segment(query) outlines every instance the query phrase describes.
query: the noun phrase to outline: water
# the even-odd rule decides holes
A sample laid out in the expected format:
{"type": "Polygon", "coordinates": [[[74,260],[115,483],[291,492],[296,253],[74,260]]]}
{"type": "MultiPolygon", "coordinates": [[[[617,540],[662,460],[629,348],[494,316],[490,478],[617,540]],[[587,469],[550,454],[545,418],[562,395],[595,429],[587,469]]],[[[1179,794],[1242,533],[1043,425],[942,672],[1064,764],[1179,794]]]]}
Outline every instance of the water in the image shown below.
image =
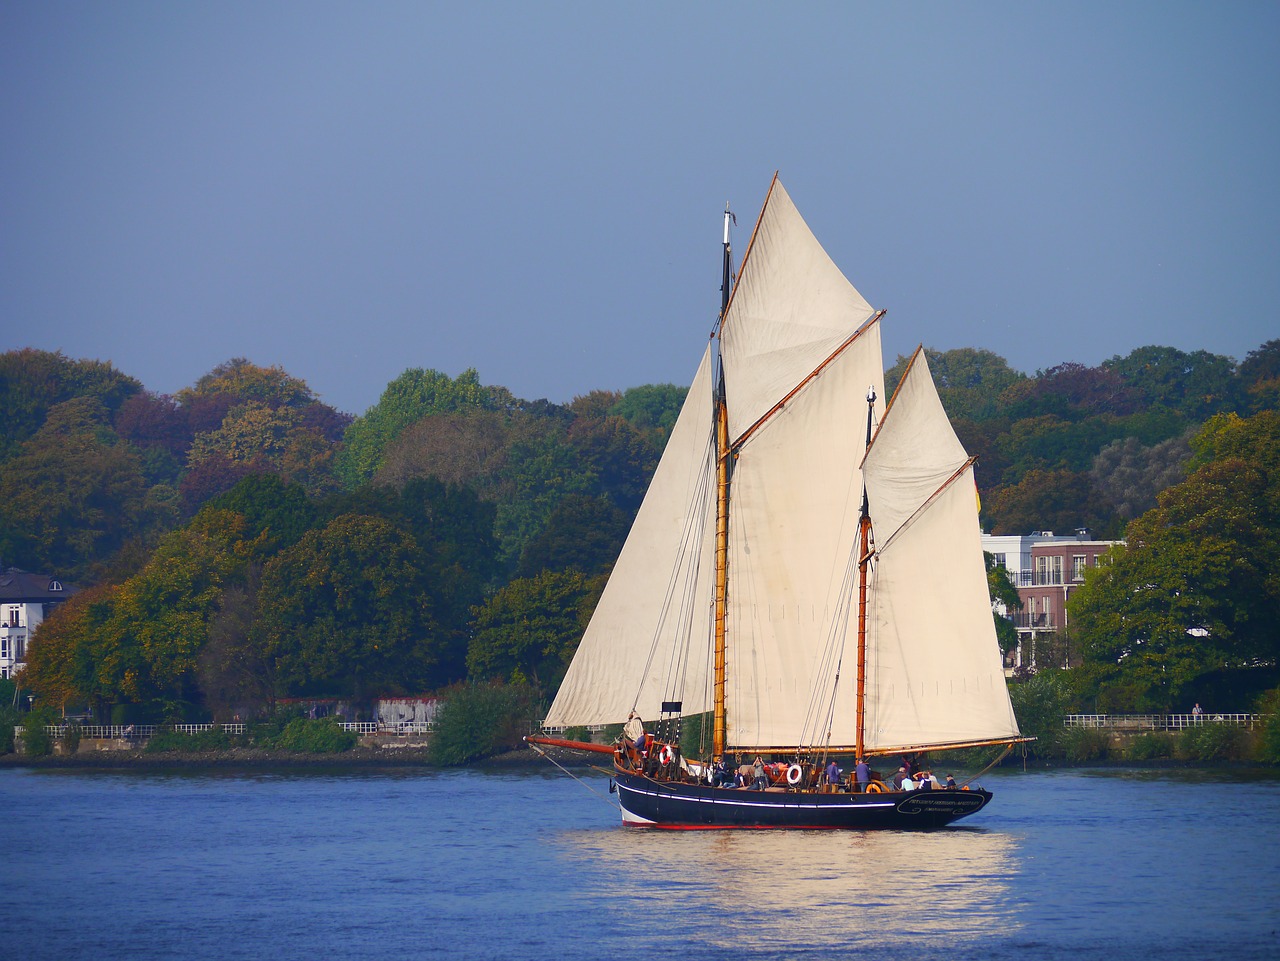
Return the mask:
{"type": "Polygon", "coordinates": [[[1280,959],[1280,776],[1218,772],[1082,771],[999,774],[985,779],[997,796],[986,811],[952,828],[928,834],[833,832],[658,832],[621,829],[616,812],[579,784],[548,768],[512,771],[309,771],[304,773],[0,771],[6,909],[0,914],[0,951],[13,959],[396,959],[739,959],[950,957],[962,959],[1280,959]]]}

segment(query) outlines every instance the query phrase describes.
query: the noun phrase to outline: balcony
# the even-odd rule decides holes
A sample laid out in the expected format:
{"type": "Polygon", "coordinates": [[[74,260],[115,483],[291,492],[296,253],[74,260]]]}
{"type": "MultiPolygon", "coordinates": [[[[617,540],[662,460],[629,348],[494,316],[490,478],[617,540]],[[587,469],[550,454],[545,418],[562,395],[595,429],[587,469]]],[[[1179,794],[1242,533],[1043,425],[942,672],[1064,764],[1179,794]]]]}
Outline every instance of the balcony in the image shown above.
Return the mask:
{"type": "Polygon", "coordinates": [[[1056,612],[1029,613],[1025,612],[1018,612],[1006,617],[1014,624],[1015,628],[1022,630],[1057,630],[1056,612]]]}

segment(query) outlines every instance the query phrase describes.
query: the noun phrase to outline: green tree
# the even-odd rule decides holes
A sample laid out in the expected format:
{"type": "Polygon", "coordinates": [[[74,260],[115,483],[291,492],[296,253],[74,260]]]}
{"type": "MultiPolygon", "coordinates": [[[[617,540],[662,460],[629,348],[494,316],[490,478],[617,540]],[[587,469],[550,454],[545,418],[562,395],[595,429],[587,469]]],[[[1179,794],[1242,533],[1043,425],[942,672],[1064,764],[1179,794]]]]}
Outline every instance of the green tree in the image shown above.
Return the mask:
{"type": "Polygon", "coordinates": [[[633,517],[606,498],[583,495],[569,495],[555,507],[542,531],[528,542],[521,555],[518,570],[520,577],[531,577],[544,570],[560,571],[574,569],[590,573],[601,573],[611,568],[625,542],[633,517]]]}
{"type": "MultiPolygon", "coordinates": [[[[996,603],[1002,604],[1006,611],[1013,612],[1021,609],[1022,603],[1016,587],[1011,580],[1003,565],[996,564],[994,556],[988,552],[984,552],[989,592],[994,607],[996,603]]],[[[1015,649],[1018,643],[1018,633],[1011,620],[992,610],[997,636],[1002,652],[1007,653],[1015,649]]]]}
{"type": "Polygon", "coordinates": [[[189,403],[194,397],[224,394],[238,398],[241,403],[250,403],[271,408],[303,408],[317,401],[314,394],[303,380],[293,377],[278,366],[264,368],[253,364],[245,358],[234,358],[216,367],[199,379],[194,387],[180,391],[176,398],[182,403],[189,403]]]}
{"type": "Polygon", "coordinates": [[[86,360],[71,360],[61,353],[27,348],[0,353],[0,409],[5,412],[0,429],[6,442],[0,446],[0,461],[8,459],[21,443],[32,437],[43,425],[48,411],[59,404],[80,398],[96,400],[107,413],[118,411],[128,398],[142,389],[138,381],[119,372],[108,363],[86,360]]]}
{"type": "Polygon", "coordinates": [[[609,415],[622,417],[638,429],[649,435],[652,446],[659,450],[664,447],[686,398],[688,388],[671,384],[642,385],[628,390],[605,412],[609,415]]]}
{"type": "Polygon", "coordinates": [[[348,487],[353,487],[373,477],[382,466],[386,449],[405,429],[430,414],[455,412],[466,409],[492,409],[495,405],[494,394],[481,385],[476,370],[469,369],[453,379],[436,370],[409,369],[388,385],[376,405],[352,422],[345,432],[345,445],[337,464],[337,471],[348,487]]]}
{"type": "MultiPolygon", "coordinates": [[[[1005,418],[998,400],[1004,391],[1027,380],[1026,375],[1009,367],[1005,359],[988,350],[965,348],[941,351],[930,348],[926,350],[929,367],[945,409],[950,417],[966,419],[981,423],[1005,418]]],[[[911,358],[900,354],[895,363],[885,374],[885,388],[891,398],[911,358]]]]}
{"type": "Polygon", "coordinates": [[[475,627],[468,655],[468,667],[473,678],[481,680],[496,679],[533,682],[546,690],[554,690],[563,678],[603,586],[603,580],[570,570],[558,572],[544,571],[533,577],[514,580],[475,610],[475,627]]]}
{"type": "Polygon", "coordinates": [[[347,514],[337,517],[322,529],[313,531],[265,564],[253,635],[272,662],[282,694],[342,693],[361,698],[370,692],[422,689],[439,679],[434,671],[441,657],[433,638],[436,628],[430,590],[419,565],[420,550],[414,539],[383,518],[347,514]]]}
{"type": "Polygon", "coordinates": [[[1102,449],[1094,459],[1090,474],[1095,488],[1123,519],[1130,520],[1155,507],[1158,493],[1185,480],[1191,453],[1188,436],[1173,438],[1149,447],[1144,445],[1135,437],[1130,436],[1113,442],[1102,449]]]}
{"type": "Polygon", "coordinates": [[[1197,423],[1214,414],[1235,409],[1239,401],[1233,361],[1228,357],[1201,350],[1189,353],[1171,347],[1147,346],[1136,349],[1124,357],[1116,356],[1102,363],[1104,368],[1117,374],[1150,405],[1166,407],[1183,413],[1197,423]]]}

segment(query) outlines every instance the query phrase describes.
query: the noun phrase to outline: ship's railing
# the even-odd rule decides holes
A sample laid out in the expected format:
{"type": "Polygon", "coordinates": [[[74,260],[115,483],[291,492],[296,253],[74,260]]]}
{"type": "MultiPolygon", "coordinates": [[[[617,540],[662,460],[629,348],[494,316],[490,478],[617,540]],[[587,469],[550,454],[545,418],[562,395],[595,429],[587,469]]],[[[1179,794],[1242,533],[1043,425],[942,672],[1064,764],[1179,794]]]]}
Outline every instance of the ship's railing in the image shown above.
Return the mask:
{"type": "Polygon", "coordinates": [[[1171,714],[1095,715],[1075,714],[1064,716],[1064,726],[1070,728],[1086,728],[1125,731],[1177,731],[1209,724],[1223,724],[1253,730],[1263,716],[1256,714],[1222,713],[1213,712],[1200,714],[1171,714]]]}

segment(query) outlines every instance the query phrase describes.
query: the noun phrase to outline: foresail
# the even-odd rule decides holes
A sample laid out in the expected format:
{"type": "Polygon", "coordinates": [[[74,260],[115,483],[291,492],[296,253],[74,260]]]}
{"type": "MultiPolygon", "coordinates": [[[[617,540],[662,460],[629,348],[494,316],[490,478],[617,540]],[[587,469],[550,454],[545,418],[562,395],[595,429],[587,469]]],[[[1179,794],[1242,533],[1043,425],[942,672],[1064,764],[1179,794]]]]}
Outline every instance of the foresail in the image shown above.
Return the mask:
{"type": "Polygon", "coordinates": [[[727,728],[729,745],[746,749],[778,747],[824,738],[831,722],[833,743],[854,744],[856,637],[852,624],[852,587],[862,487],[859,465],[865,452],[866,393],[869,386],[884,395],[879,322],[873,322],[737,451],[731,495],[728,617],[727,728]],[[841,681],[835,707],[830,708],[836,669],[842,658],[841,681]]]}
{"type": "Polygon", "coordinates": [[[972,465],[948,422],[921,351],[917,351],[863,462],[876,548],[869,594],[865,747],[872,752],[912,746],[951,744],[1018,737],[1018,727],[1007,692],[987,587],[972,465]]]}
{"type": "Polygon", "coordinates": [[[731,438],[737,439],[807,377],[875,312],[835,265],[809,229],[780,182],[775,178],[741,268],[721,331],[731,438]]]}
{"type": "Polygon", "coordinates": [[[547,726],[606,724],[624,721],[634,705],[644,719],[655,718],[664,699],[683,699],[685,714],[710,710],[707,644],[710,630],[713,577],[714,495],[712,480],[712,363],[708,347],[614,570],[546,719],[547,726]],[[672,690],[672,678],[679,678],[680,690],[672,690]]]}

